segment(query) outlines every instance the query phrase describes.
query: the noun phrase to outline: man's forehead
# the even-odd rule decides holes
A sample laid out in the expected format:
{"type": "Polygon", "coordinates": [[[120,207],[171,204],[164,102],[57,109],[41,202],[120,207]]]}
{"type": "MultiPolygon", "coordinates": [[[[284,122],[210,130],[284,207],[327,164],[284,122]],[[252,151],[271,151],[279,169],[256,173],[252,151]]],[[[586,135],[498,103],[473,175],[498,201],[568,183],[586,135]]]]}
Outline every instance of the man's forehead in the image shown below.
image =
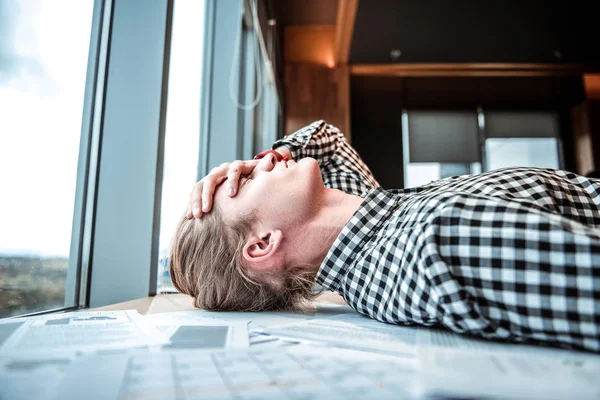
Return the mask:
{"type": "Polygon", "coordinates": [[[225,180],[215,188],[215,193],[224,193],[226,189],[226,186],[228,186],[227,180],[225,180]]]}
{"type": "Polygon", "coordinates": [[[215,204],[217,203],[222,204],[224,200],[227,201],[223,198],[229,197],[228,196],[226,192],[226,180],[225,182],[216,187],[213,200],[215,204]]]}

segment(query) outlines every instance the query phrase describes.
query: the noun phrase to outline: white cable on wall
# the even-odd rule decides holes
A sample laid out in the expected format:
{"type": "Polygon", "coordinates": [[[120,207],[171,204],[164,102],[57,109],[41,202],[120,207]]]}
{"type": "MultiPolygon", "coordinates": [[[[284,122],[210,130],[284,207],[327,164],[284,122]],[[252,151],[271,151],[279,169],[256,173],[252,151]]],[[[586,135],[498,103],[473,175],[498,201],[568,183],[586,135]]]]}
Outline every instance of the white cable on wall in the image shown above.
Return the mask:
{"type": "MultiPolygon", "coordinates": [[[[257,81],[256,96],[254,100],[248,104],[241,104],[238,100],[235,91],[235,73],[241,62],[241,38],[243,29],[239,29],[236,38],[234,49],[233,61],[231,66],[229,84],[229,93],[231,101],[240,109],[245,110],[249,110],[255,108],[261,100],[263,92],[263,85],[274,82],[274,77],[271,63],[266,50],[264,40],[257,13],[257,5],[256,0],[251,0],[249,3],[251,17],[252,15],[253,26],[256,36],[255,40],[258,41],[258,47],[253,40],[254,55],[254,59],[256,67],[256,77],[257,81]],[[260,57],[262,53],[265,66],[261,69],[260,57]]],[[[240,0],[240,21],[243,16],[243,6],[244,2],[240,0]]]]}
{"type": "MultiPolygon", "coordinates": [[[[234,81],[235,79],[235,73],[241,62],[241,39],[243,28],[238,30],[234,50],[233,61],[231,66],[229,84],[229,92],[230,98],[239,109],[246,110],[250,110],[257,106],[262,96],[263,82],[263,77],[261,73],[259,47],[255,43],[256,37],[253,41],[255,69],[256,78],[257,82],[256,97],[250,104],[240,104],[236,97],[234,81]]],[[[243,16],[243,1],[240,1],[240,21],[243,16]]],[[[254,22],[255,8],[250,5],[252,18],[254,22]]]]}
{"type": "Polygon", "coordinates": [[[267,77],[266,84],[274,82],[274,78],[273,71],[270,59],[267,52],[265,45],[265,41],[263,36],[262,31],[258,17],[257,6],[257,0],[251,0],[250,3],[252,14],[253,22],[253,26],[259,40],[258,40],[265,65],[265,69],[267,77]]]}

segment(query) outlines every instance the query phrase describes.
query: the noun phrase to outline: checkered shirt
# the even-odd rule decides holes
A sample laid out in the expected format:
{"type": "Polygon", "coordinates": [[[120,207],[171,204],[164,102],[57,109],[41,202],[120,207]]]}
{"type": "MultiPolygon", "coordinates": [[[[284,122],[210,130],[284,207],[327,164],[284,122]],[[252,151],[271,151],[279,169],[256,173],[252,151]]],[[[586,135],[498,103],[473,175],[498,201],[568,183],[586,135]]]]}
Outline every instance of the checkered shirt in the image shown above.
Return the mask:
{"type": "Polygon", "coordinates": [[[453,331],[485,338],[515,341],[533,341],[600,352],[600,181],[558,170],[534,168],[507,168],[476,175],[455,176],[415,188],[400,190],[382,190],[367,167],[336,128],[318,121],[276,142],[274,148],[287,144],[295,160],[312,156],[319,161],[325,185],[364,197],[363,203],[340,233],[319,269],[316,281],[325,288],[339,293],[358,312],[383,322],[400,324],[441,325],[453,331]]]}

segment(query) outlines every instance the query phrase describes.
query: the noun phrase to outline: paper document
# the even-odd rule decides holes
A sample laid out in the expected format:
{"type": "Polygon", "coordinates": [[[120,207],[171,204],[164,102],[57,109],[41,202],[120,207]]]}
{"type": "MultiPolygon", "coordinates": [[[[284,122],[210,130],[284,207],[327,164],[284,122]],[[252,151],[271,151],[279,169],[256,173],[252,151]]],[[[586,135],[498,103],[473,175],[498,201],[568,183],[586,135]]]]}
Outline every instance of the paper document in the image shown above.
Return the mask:
{"type": "Polygon", "coordinates": [[[392,353],[398,356],[416,356],[418,328],[387,324],[365,317],[355,312],[327,318],[317,319],[281,326],[263,329],[263,332],[276,336],[305,339],[333,346],[386,353],[392,353]]]}
{"type": "Polygon", "coordinates": [[[220,321],[209,318],[192,318],[179,315],[172,315],[172,313],[165,313],[161,314],[154,314],[143,316],[144,320],[155,325],[158,330],[171,342],[162,348],[212,349],[211,348],[249,348],[248,327],[246,322],[236,322],[220,321]]]}
{"type": "Polygon", "coordinates": [[[244,321],[249,323],[249,329],[252,330],[275,326],[288,324],[318,318],[324,318],[344,314],[357,314],[354,310],[346,305],[318,305],[315,309],[305,313],[299,312],[284,312],[280,311],[270,312],[220,312],[200,310],[174,312],[168,314],[195,318],[196,317],[209,318],[234,322],[235,321],[244,321]]]}
{"type": "MultiPolygon", "coordinates": [[[[10,335],[0,342],[0,354],[15,353],[22,354],[26,352],[87,351],[141,347],[158,345],[169,344],[153,325],[145,323],[141,320],[141,315],[134,310],[126,311],[91,312],[76,312],[61,314],[44,315],[25,319],[16,329],[6,329],[10,335]]],[[[1,324],[0,332],[5,331],[6,324],[1,324]]]]}
{"type": "Polygon", "coordinates": [[[75,353],[59,353],[61,352],[49,355],[23,354],[15,355],[6,355],[0,356],[0,399],[21,400],[28,400],[32,399],[41,400],[51,399],[55,396],[56,390],[66,368],[77,358],[75,353]]]}
{"type": "Polygon", "coordinates": [[[419,384],[421,392],[426,396],[488,398],[498,397],[507,398],[550,399],[600,399],[600,386],[598,382],[600,375],[600,357],[583,359],[566,356],[562,358],[552,357],[541,355],[472,351],[461,349],[435,348],[421,348],[419,352],[420,371],[419,384]]]}
{"type": "Polygon", "coordinates": [[[0,321],[0,350],[4,343],[20,328],[27,322],[27,319],[9,319],[0,321]]]}
{"type": "Polygon", "coordinates": [[[313,350],[297,346],[290,350],[275,349],[268,351],[216,351],[212,352],[195,350],[188,351],[168,350],[156,353],[122,354],[90,356],[75,363],[69,367],[57,393],[56,399],[124,399],[161,398],[196,399],[335,399],[339,398],[358,399],[370,398],[379,399],[395,399],[410,398],[411,383],[415,380],[415,365],[410,363],[401,363],[389,358],[368,358],[369,354],[353,353],[344,356],[344,350],[327,351],[323,349],[313,350]]]}
{"type": "Polygon", "coordinates": [[[257,331],[249,332],[249,337],[250,345],[251,349],[258,349],[262,350],[271,348],[295,346],[304,344],[309,345],[314,344],[310,341],[296,338],[283,338],[276,336],[257,331]]]}
{"type": "Polygon", "coordinates": [[[566,357],[575,358],[591,358],[599,357],[588,352],[547,347],[532,344],[506,343],[476,338],[458,334],[444,329],[432,329],[421,329],[418,334],[418,344],[422,347],[460,349],[465,351],[474,352],[496,352],[547,356],[562,358],[566,357]]]}

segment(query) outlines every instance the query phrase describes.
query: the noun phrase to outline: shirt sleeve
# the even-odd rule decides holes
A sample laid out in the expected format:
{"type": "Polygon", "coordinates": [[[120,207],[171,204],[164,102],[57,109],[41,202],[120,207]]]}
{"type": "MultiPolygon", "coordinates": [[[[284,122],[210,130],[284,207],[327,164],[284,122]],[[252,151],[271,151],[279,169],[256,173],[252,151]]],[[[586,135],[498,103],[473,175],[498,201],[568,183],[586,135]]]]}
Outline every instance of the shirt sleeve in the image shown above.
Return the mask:
{"type": "Polygon", "coordinates": [[[311,157],[316,159],[319,165],[325,186],[331,188],[338,189],[350,194],[364,196],[369,190],[380,186],[370,170],[357,153],[346,140],[343,134],[335,127],[323,121],[317,121],[273,143],[273,149],[283,146],[288,146],[293,159],[297,161],[306,157],[311,157]]]}

